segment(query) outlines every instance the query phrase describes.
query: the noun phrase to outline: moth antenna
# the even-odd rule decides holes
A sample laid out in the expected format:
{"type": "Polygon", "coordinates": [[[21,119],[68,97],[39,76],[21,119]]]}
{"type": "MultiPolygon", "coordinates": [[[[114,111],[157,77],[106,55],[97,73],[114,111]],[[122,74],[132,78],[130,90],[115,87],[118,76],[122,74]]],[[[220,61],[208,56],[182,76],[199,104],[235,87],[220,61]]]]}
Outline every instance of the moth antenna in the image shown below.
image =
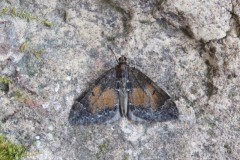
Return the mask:
{"type": "Polygon", "coordinates": [[[107,46],[111,52],[114,56],[117,62],[118,63],[119,63],[118,58],[116,56],[116,54],[115,54],[110,46],[107,46]]]}

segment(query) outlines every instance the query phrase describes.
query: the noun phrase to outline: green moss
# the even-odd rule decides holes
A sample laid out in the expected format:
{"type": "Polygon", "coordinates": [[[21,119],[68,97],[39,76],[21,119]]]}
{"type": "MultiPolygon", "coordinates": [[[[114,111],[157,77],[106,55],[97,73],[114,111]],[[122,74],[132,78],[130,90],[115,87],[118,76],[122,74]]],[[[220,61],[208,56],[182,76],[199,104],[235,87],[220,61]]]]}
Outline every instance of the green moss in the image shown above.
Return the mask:
{"type": "Polygon", "coordinates": [[[9,11],[9,8],[5,7],[4,7],[0,13],[0,16],[6,15],[9,11]]]}
{"type": "Polygon", "coordinates": [[[8,84],[12,83],[10,79],[6,77],[0,77],[0,83],[7,84],[8,84]]]}
{"type": "Polygon", "coordinates": [[[107,41],[112,42],[116,40],[116,37],[114,36],[105,37],[107,38],[107,41]]]}
{"type": "Polygon", "coordinates": [[[167,1],[168,0],[158,0],[157,3],[157,5],[161,5],[167,1]]]}
{"type": "Polygon", "coordinates": [[[129,155],[125,155],[123,160],[130,160],[130,156],[129,155]]]}
{"type": "Polygon", "coordinates": [[[3,91],[7,92],[9,89],[10,82],[11,84],[12,82],[9,78],[5,77],[0,77],[0,90],[3,91]]]}
{"type": "Polygon", "coordinates": [[[104,141],[101,145],[98,146],[98,151],[96,155],[97,160],[98,159],[102,159],[100,158],[105,155],[108,150],[109,146],[109,142],[108,141],[104,141]]]}
{"type": "Polygon", "coordinates": [[[229,145],[226,143],[225,145],[224,143],[224,147],[229,155],[230,153],[231,155],[232,151],[229,145]]]}
{"type": "Polygon", "coordinates": [[[30,52],[33,53],[36,58],[38,59],[42,58],[41,57],[44,53],[44,51],[40,50],[37,50],[30,52]]]}
{"type": "Polygon", "coordinates": [[[3,135],[0,135],[0,159],[3,160],[19,160],[23,157],[26,156],[26,147],[23,146],[18,144],[15,144],[7,140],[6,139],[3,135]]]}
{"type": "Polygon", "coordinates": [[[44,51],[42,50],[38,50],[30,49],[30,46],[28,42],[25,42],[21,44],[19,48],[19,52],[25,53],[32,54],[38,59],[42,58],[41,57],[44,53],[44,51]]]}
{"type": "Polygon", "coordinates": [[[160,0],[161,2],[161,4],[167,2],[167,0],[160,0]]]}
{"type": "Polygon", "coordinates": [[[42,23],[47,26],[50,27],[54,26],[53,25],[53,23],[47,20],[42,20],[42,23]]]}
{"type": "Polygon", "coordinates": [[[18,14],[16,8],[14,8],[11,10],[11,14],[13,17],[17,17],[18,14]]]}
{"type": "Polygon", "coordinates": [[[29,46],[28,42],[24,42],[24,44],[23,42],[19,48],[20,53],[21,52],[25,52],[29,47],[29,46]]]}
{"type": "Polygon", "coordinates": [[[14,7],[12,8],[8,7],[4,7],[0,13],[0,16],[7,15],[9,15],[15,18],[16,17],[23,19],[29,22],[29,21],[34,20],[38,21],[38,22],[42,23],[47,26],[50,27],[54,26],[53,25],[53,23],[48,20],[35,16],[30,13],[23,11],[19,11],[14,7]]]}
{"type": "Polygon", "coordinates": [[[24,92],[20,90],[17,90],[13,93],[15,94],[15,98],[18,102],[23,103],[25,103],[28,97],[28,95],[24,92]]]}
{"type": "Polygon", "coordinates": [[[149,20],[140,20],[139,22],[143,24],[151,24],[151,21],[149,20]]]}
{"type": "Polygon", "coordinates": [[[10,14],[9,12],[9,14],[13,17],[17,17],[28,21],[33,20],[37,20],[37,17],[31,14],[24,11],[19,11],[15,8],[11,8],[13,9],[9,9],[10,14]]]}
{"type": "Polygon", "coordinates": [[[216,126],[216,124],[213,120],[212,122],[209,122],[208,124],[210,128],[212,128],[216,126]]]}

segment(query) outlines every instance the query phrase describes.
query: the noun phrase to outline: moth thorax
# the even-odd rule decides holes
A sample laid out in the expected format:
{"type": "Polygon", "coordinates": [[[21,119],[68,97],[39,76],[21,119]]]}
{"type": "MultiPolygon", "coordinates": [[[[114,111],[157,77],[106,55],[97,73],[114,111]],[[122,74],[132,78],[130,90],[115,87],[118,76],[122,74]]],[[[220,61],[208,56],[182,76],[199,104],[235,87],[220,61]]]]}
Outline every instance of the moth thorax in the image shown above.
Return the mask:
{"type": "Polygon", "coordinates": [[[122,72],[123,71],[126,69],[126,65],[124,64],[119,64],[119,68],[122,72]]]}

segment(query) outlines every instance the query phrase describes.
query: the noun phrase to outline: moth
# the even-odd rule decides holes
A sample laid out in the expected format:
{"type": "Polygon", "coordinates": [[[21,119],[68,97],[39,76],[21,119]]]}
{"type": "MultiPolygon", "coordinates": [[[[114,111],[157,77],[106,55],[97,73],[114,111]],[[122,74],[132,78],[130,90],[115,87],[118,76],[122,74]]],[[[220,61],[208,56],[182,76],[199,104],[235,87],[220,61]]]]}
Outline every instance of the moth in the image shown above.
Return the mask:
{"type": "Polygon", "coordinates": [[[161,122],[171,120],[178,119],[179,113],[175,103],[171,100],[170,96],[147,76],[137,69],[129,66],[127,63],[127,59],[125,56],[121,56],[118,61],[118,65],[111,69],[107,71],[100,77],[96,80],[95,85],[88,90],[81,94],[75,101],[70,111],[69,118],[70,124],[75,125],[81,125],[101,123],[111,123],[118,120],[122,117],[125,117],[132,121],[139,122],[147,121],[154,122],[161,122]]]}

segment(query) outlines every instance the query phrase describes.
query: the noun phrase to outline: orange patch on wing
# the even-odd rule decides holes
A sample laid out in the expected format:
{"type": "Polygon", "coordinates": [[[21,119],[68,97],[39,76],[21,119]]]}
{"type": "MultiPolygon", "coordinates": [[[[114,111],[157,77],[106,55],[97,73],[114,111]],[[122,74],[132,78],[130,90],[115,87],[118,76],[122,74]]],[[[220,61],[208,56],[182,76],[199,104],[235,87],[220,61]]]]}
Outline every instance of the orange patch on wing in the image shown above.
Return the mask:
{"type": "Polygon", "coordinates": [[[141,88],[133,88],[131,95],[130,93],[130,98],[131,102],[134,106],[143,107],[150,107],[155,110],[159,107],[160,103],[159,103],[161,98],[159,93],[155,90],[154,86],[150,84],[147,84],[146,87],[146,92],[141,88]]]}
{"type": "Polygon", "coordinates": [[[117,97],[115,91],[112,89],[106,89],[103,93],[102,91],[100,87],[101,86],[97,86],[93,89],[92,94],[89,98],[91,111],[94,115],[97,112],[101,111],[108,108],[111,109],[113,109],[115,106],[117,102],[117,97]]]}
{"type": "Polygon", "coordinates": [[[134,106],[138,106],[142,107],[146,106],[146,105],[149,101],[149,96],[141,89],[143,88],[133,88],[131,95],[130,93],[130,98],[132,102],[131,102],[134,106]]]}

